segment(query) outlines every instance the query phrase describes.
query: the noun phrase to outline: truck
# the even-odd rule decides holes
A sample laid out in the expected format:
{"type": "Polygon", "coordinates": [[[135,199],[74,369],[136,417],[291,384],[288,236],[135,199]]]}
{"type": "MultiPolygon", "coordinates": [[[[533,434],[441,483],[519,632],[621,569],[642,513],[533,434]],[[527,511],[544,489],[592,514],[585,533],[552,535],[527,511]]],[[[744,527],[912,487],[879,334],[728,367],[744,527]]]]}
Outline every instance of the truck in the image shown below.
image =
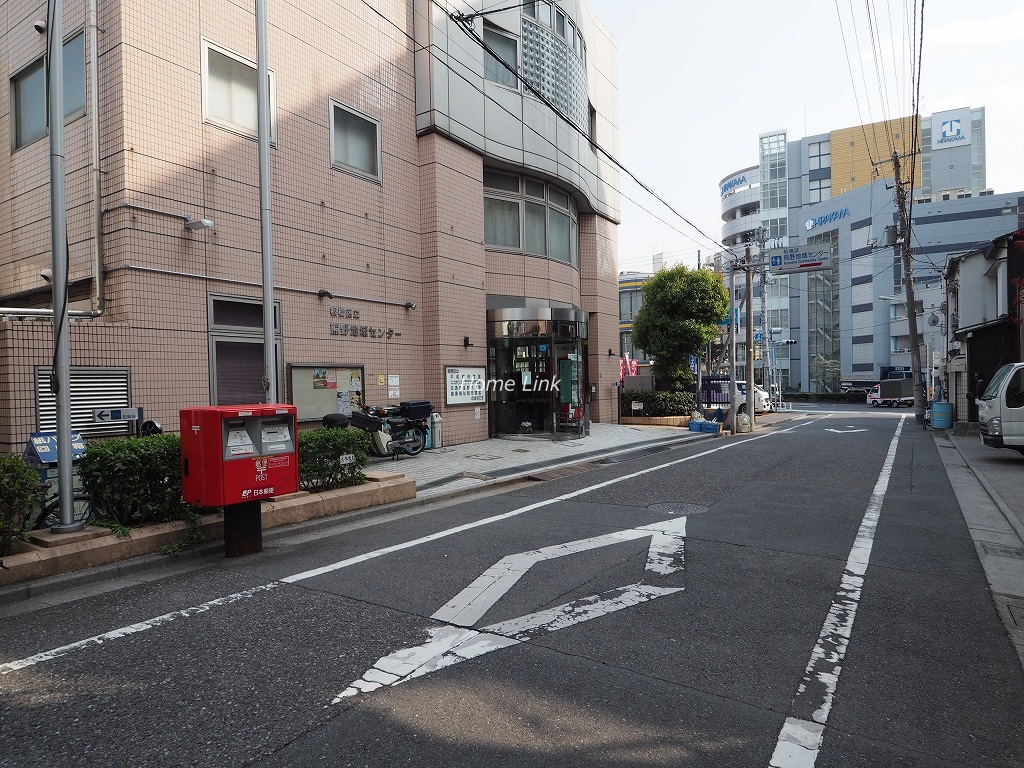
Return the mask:
{"type": "Polygon", "coordinates": [[[983,444],[990,447],[1014,449],[1024,455],[1024,362],[1007,363],[997,370],[985,390],[977,399],[980,437],[983,444]]]}
{"type": "Polygon", "coordinates": [[[879,389],[877,401],[877,405],[883,405],[887,407],[898,407],[902,404],[912,408],[914,404],[913,382],[912,378],[891,378],[880,381],[878,385],[879,389]]]}

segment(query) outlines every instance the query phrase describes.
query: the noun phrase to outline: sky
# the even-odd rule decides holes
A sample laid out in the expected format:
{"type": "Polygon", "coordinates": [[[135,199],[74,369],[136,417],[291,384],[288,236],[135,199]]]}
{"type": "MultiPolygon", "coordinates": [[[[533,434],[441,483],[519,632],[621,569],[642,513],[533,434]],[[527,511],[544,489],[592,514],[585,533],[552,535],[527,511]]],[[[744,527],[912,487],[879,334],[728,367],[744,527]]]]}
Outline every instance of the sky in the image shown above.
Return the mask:
{"type": "MultiPolygon", "coordinates": [[[[756,164],[759,133],[784,128],[792,139],[912,114],[911,33],[915,3],[910,0],[735,0],[712,2],[689,0],[587,0],[591,8],[616,39],[618,47],[619,161],[692,224],[688,224],[622,174],[622,222],[619,228],[619,271],[650,271],[652,254],[664,252],[666,264],[696,265],[698,250],[707,257],[721,239],[720,183],[736,171],[756,164]],[[866,5],[874,9],[874,24],[869,25],[866,5]],[[878,44],[872,47],[872,27],[878,44]]],[[[1024,4],[991,0],[916,0],[918,15],[923,1],[923,53],[920,74],[920,111],[922,115],[966,106],[986,108],[987,186],[999,193],[1024,191],[1024,74],[1018,53],[1024,49],[1024,4]]]]}

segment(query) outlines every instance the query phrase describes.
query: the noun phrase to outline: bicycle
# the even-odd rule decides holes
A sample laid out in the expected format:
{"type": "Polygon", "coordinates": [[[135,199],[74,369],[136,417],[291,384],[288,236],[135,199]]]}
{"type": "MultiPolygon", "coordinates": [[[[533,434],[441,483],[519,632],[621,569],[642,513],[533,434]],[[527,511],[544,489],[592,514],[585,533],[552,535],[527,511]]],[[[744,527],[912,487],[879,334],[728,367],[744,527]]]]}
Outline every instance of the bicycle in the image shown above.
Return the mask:
{"type": "MultiPolygon", "coordinates": [[[[39,510],[32,516],[32,529],[50,528],[61,524],[59,504],[59,495],[51,483],[43,483],[40,489],[39,510]]],[[[90,496],[77,489],[73,493],[72,523],[89,523],[93,518],[94,512],[90,496]]]]}

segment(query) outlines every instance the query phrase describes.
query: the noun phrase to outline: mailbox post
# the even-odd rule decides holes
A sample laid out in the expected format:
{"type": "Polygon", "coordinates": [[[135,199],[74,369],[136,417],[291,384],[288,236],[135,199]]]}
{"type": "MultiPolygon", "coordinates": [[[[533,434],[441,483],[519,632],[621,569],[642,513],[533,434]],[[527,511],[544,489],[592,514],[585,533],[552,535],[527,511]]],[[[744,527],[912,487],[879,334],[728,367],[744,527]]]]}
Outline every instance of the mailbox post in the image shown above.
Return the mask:
{"type": "Polygon", "coordinates": [[[298,487],[297,420],[296,406],[287,404],[190,407],[180,411],[181,453],[184,501],[204,507],[224,507],[225,557],[237,557],[262,551],[261,500],[296,492],[298,487]]]}

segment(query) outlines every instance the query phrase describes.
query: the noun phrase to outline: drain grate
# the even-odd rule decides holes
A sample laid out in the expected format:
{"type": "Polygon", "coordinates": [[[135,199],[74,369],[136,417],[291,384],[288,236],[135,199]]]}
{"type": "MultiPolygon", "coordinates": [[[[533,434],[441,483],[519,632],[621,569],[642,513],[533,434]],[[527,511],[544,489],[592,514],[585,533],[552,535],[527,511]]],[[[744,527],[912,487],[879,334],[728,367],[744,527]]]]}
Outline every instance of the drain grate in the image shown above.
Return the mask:
{"type": "Polygon", "coordinates": [[[685,516],[700,514],[710,511],[708,507],[686,503],[656,503],[658,504],[649,505],[648,509],[652,511],[665,514],[685,516]]]}
{"type": "Polygon", "coordinates": [[[1017,629],[1024,629],[1024,606],[1021,606],[1013,604],[1009,604],[1006,606],[1010,617],[1017,629]]]}
{"type": "Polygon", "coordinates": [[[591,470],[601,466],[595,463],[585,462],[535,473],[528,475],[528,480],[541,481],[546,481],[558,479],[591,470]]]}
{"type": "Polygon", "coordinates": [[[981,542],[981,546],[985,553],[991,555],[1005,557],[1020,558],[1024,558],[1024,548],[1007,546],[984,542],[981,542]]]}

